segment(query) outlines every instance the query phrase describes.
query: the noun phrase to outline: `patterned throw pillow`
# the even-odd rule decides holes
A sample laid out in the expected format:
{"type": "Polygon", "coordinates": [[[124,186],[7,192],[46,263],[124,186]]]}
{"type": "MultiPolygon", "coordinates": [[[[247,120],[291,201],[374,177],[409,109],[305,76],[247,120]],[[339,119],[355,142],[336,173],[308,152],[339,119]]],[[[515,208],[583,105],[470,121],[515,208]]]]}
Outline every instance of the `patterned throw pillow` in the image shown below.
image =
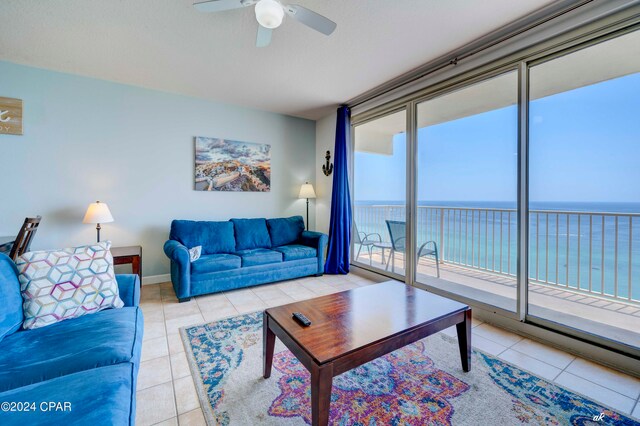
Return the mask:
{"type": "Polygon", "coordinates": [[[16,261],[23,300],[24,318],[23,328],[33,329],[110,308],[120,308],[125,305],[120,298],[113,266],[113,258],[110,252],[111,242],[105,242],[92,245],[58,250],[29,252],[22,255],[16,261]]]}

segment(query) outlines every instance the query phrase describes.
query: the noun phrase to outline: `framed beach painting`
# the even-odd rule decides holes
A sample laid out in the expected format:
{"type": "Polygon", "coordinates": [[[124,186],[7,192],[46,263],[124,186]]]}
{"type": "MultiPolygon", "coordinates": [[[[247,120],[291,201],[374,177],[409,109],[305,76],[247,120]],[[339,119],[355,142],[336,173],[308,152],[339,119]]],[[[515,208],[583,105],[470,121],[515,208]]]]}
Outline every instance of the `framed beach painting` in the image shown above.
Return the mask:
{"type": "Polygon", "coordinates": [[[195,137],[195,190],[200,191],[265,192],[270,192],[271,169],[270,145],[253,143],[217,138],[195,137]]]}

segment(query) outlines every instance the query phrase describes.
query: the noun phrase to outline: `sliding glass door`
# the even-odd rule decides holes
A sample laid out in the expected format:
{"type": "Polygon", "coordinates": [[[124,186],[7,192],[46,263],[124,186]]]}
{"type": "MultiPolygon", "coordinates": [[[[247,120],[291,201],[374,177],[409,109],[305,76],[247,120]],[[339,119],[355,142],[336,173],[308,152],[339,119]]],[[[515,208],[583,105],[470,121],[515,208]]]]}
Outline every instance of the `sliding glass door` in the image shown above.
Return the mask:
{"type": "Polygon", "coordinates": [[[523,58],[520,54],[494,68],[487,66],[485,74],[477,70],[435,84],[392,105],[354,120],[354,243],[352,261],[359,265],[518,320],[550,328],[636,356],[640,355],[640,31],[636,27],[594,39],[570,40],[565,47],[523,58]]]}
{"type": "Polygon", "coordinates": [[[619,342],[637,349],[640,345],[640,30],[535,65],[530,68],[529,141],[530,198],[528,311],[531,318],[545,320],[619,342]]]}
{"type": "Polygon", "coordinates": [[[406,162],[407,152],[406,129],[406,110],[401,110],[375,119],[354,127],[354,156],[353,187],[354,211],[352,261],[368,267],[398,276],[404,276],[406,252],[406,162]]]}
{"type": "Polygon", "coordinates": [[[417,238],[416,253],[417,259],[416,278],[418,282],[510,311],[516,311],[517,206],[518,78],[517,71],[513,70],[419,103],[417,107],[417,238]]]}

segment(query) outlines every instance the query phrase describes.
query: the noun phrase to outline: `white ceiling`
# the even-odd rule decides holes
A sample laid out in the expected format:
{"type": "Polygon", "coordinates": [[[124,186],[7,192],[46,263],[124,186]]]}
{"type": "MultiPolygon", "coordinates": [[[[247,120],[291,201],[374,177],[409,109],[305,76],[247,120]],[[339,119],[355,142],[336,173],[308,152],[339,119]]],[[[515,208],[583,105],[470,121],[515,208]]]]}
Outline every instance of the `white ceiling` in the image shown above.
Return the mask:
{"type": "Polygon", "coordinates": [[[271,46],[260,49],[255,47],[256,23],[253,7],[214,14],[203,14],[193,9],[191,0],[1,0],[0,5],[0,60],[114,81],[312,119],[317,119],[329,113],[339,104],[416,67],[464,45],[485,34],[552,2],[548,0],[296,0],[298,4],[312,9],[339,23],[335,33],[330,38],[315,32],[290,19],[275,31],[271,46]]]}

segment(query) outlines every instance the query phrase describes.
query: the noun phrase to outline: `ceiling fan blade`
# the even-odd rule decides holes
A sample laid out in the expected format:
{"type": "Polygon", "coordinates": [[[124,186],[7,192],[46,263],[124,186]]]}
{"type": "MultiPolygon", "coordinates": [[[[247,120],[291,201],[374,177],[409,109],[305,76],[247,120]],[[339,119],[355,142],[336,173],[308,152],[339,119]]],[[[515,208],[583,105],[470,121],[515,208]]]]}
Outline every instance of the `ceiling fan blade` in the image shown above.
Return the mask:
{"type": "Polygon", "coordinates": [[[285,5],[285,11],[288,15],[309,27],[326,35],[330,35],[336,28],[337,24],[329,19],[304,7],[297,5],[285,5]]]}
{"type": "Polygon", "coordinates": [[[255,1],[233,0],[210,0],[206,1],[196,1],[193,5],[196,10],[203,12],[208,12],[210,13],[223,11],[245,7],[255,3],[255,1]]]}
{"type": "Polygon", "coordinates": [[[259,24],[258,25],[258,29],[257,33],[256,46],[259,47],[265,47],[269,45],[271,41],[273,30],[271,29],[266,28],[259,24]]]}

